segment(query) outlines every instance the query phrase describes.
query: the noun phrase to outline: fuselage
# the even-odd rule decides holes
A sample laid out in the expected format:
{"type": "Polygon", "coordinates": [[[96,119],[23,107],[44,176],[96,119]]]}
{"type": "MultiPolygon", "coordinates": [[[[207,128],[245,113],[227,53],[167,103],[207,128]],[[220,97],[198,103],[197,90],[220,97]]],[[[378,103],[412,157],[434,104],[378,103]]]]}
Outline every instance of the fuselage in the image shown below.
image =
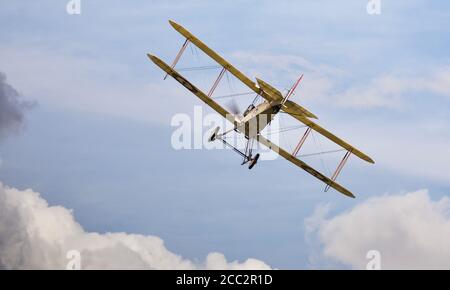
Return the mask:
{"type": "Polygon", "coordinates": [[[246,138],[254,138],[272,121],[275,116],[280,110],[281,106],[281,102],[277,101],[266,101],[256,106],[250,106],[245,112],[243,117],[240,121],[240,123],[237,128],[240,131],[245,134],[246,138]]]}

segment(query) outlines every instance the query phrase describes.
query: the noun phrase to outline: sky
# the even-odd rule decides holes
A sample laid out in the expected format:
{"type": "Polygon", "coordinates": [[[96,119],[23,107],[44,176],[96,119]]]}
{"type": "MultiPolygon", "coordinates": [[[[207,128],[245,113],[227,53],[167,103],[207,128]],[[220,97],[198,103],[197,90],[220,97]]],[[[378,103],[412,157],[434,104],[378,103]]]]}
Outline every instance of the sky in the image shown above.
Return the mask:
{"type": "MultiPolygon", "coordinates": [[[[261,268],[294,269],[327,268],[366,269],[369,250],[380,252],[382,268],[450,268],[450,200],[450,132],[450,4],[445,1],[380,1],[380,14],[368,14],[366,1],[236,1],[81,1],[81,14],[69,15],[66,10],[67,1],[2,1],[0,13],[0,198],[3,202],[0,223],[0,268],[63,268],[67,261],[66,251],[73,249],[81,252],[82,268],[261,268]],[[332,190],[323,193],[323,184],[283,159],[263,160],[251,171],[240,165],[240,157],[228,150],[175,150],[170,142],[175,129],[171,118],[183,113],[192,118],[201,102],[172,79],[163,81],[164,74],[145,55],[151,52],[170,64],[184,40],[168,23],[169,18],[182,25],[252,79],[257,77],[282,90],[287,89],[303,72],[304,78],[293,100],[319,116],[318,123],[353,144],[375,160],[374,166],[352,156],[337,180],[356,194],[356,199],[349,199],[332,190]]],[[[303,159],[323,173],[331,174],[341,155],[303,159]]],[[[215,64],[189,46],[178,67],[215,64]]],[[[184,73],[205,91],[219,71],[208,70],[184,73]]],[[[222,83],[221,91],[246,92],[236,79],[222,83]]],[[[283,140],[285,147],[294,146],[301,133],[294,132],[283,140]]],[[[317,135],[320,147],[333,148],[317,135]]],[[[238,99],[241,110],[250,99],[238,99]]],[[[212,113],[212,109],[202,106],[204,114],[212,113]]],[[[307,150],[317,145],[312,137],[307,150]]],[[[203,133],[211,129],[204,124],[203,133]]]]}

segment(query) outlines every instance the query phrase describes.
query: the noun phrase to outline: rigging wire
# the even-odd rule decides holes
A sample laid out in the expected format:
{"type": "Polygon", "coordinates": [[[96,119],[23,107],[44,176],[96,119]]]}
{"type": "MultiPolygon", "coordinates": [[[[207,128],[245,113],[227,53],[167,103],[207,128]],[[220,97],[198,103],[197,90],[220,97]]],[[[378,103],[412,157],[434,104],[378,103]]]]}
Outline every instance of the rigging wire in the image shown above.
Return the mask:
{"type": "Polygon", "coordinates": [[[225,70],[226,79],[227,79],[228,86],[231,92],[233,93],[235,92],[234,87],[231,86],[230,82],[230,78],[228,72],[228,70],[225,70]]]}
{"type": "MultiPolygon", "coordinates": [[[[319,140],[316,140],[316,138],[313,130],[311,131],[315,145],[317,146],[317,142],[319,145],[320,152],[324,152],[323,151],[321,144],[319,140]]],[[[331,176],[331,172],[326,164],[323,159],[323,158],[320,157],[320,158],[322,165],[327,172],[328,176],[331,176]]]]}
{"type": "Polygon", "coordinates": [[[208,65],[210,66],[205,66],[191,67],[179,68],[178,71],[193,71],[208,70],[221,68],[221,66],[217,65],[208,65]]]}
{"type": "Polygon", "coordinates": [[[298,155],[298,157],[306,157],[320,155],[324,154],[333,153],[344,151],[346,150],[344,149],[335,149],[337,150],[332,150],[319,152],[304,154],[298,155]]]}
{"type": "Polygon", "coordinates": [[[219,99],[231,97],[240,96],[253,94],[255,92],[247,92],[245,93],[240,93],[225,95],[214,97],[212,98],[215,99],[219,99]]]}
{"type": "Polygon", "coordinates": [[[305,114],[301,113],[301,114],[289,112],[290,113],[283,111],[279,111],[279,113],[291,115],[296,116],[303,116],[304,118],[305,114]]]}
{"type": "Polygon", "coordinates": [[[254,106],[259,99],[260,95],[258,94],[257,93],[254,99],[253,99],[252,103],[254,106]]]}
{"type": "Polygon", "coordinates": [[[297,125],[295,126],[288,126],[284,128],[282,128],[276,131],[271,131],[271,133],[279,133],[291,131],[300,129],[308,126],[304,125],[297,125]]]}
{"type": "MultiPolygon", "coordinates": [[[[235,80],[236,78],[235,77],[231,77],[231,83],[233,87],[234,90],[236,90],[236,85],[235,80]]],[[[225,71],[228,72],[228,69],[225,71]]]]}
{"type": "Polygon", "coordinates": [[[198,52],[197,47],[190,42],[189,41],[189,45],[191,50],[192,55],[194,56],[196,61],[199,61],[199,56],[198,52]]]}
{"type": "MultiPolygon", "coordinates": [[[[285,135],[283,134],[279,134],[282,135],[283,140],[287,145],[289,147],[289,151],[292,152],[293,150],[290,143],[286,141],[288,140],[287,139],[285,135]]],[[[281,114],[279,118],[281,127],[283,127],[282,122],[281,114]]]]}
{"type": "Polygon", "coordinates": [[[195,58],[195,56],[194,49],[192,44],[190,41],[189,45],[191,53],[195,58]]]}
{"type": "MultiPolygon", "coordinates": [[[[281,133],[291,131],[297,130],[303,128],[307,126],[305,125],[287,126],[287,127],[279,129],[280,130],[272,131],[271,128],[271,124],[273,123],[269,123],[267,126],[267,132],[271,134],[281,133]]],[[[338,150],[336,151],[339,151],[344,150],[342,149],[338,150]]],[[[226,138],[225,136],[224,138],[226,138]]]]}
{"type": "MultiPolygon", "coordinates": [[[[295,157],[308,157],[320,155],[327,154],[336,153],[341,152],[346,150],[344,149],[335,149],[337,150],[332,150],[320,152],[316,152],[298,155],[295,157]]],[[[280,160],[282,160],[281,158],[280,160]]]]}

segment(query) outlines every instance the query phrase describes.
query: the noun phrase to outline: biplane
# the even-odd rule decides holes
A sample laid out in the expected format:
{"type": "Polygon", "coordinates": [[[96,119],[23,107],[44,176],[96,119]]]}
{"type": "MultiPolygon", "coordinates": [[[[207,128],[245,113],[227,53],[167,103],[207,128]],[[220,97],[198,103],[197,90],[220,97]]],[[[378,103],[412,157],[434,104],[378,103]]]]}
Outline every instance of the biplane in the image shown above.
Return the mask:
{"type": "Polygon", "coordinates": [[[375,163],[369,156],[312,121],[311,119],[318,119],[315,115],[290,99],[303,77],[303,74],[284,95],[278,90],[261,79],[256,78],[256,82],[254,82],[183,27],[173,21],[169,21],[172,27],[185,38],[184,43],[170,66],[154,55],[148,54],[149,58],[166,73],[165,80],[168,74],[222,116],[233,124],[233,129],[219,133],[220,127],[215,128],[208,141],[221,141],[243,157],[243,165],[248,163],[249,169],[253,168],[259,159],[260,154],[253,155],[252,149],[253,140],[257,141],[320,180],[326,184],[325,191],[332,188],[349,197],[355,197],[350,191],[336,182],[338,176],[348,159],[352,154],[370,163],[375,163]],[[174,69],[189,42],[193,44],[220,65],[221,69],[220,73],[208,92],[204,93],[174,69]],[[346,151],[344,156],[331,177],[327,177],[298,158],[298,154],[308,136],[313,130],[340,146],[346,151]],[[229,72],[264,100],[260,104],[251,103],[242,115],[235,114],[228,111],[211,97],[225,73],[229,72]],[[280,111],[288,114],[305,125],[306,130],[298,142],[293,152],[288,152],[262,135],[261,131],[267,126],[280,111]],[[246,140],[245,150],[241,150],[226,141],[224,137],[232,130],[244,135],[246,140]]]}

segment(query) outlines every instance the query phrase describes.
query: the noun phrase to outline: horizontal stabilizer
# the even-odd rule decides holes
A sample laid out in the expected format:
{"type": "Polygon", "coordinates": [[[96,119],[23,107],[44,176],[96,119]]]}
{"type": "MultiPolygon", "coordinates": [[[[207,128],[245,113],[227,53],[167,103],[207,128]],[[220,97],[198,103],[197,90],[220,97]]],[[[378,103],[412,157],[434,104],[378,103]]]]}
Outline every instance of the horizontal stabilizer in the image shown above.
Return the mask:
{"type": "Polygon", "coordinates": [[[275,88],[264,81],[260,79],[256,78],[258,84],[260,88],[264,90],[272,99],[274,101],[279,101],[283,99],[283,97],[280,91],[275,88]]]}

